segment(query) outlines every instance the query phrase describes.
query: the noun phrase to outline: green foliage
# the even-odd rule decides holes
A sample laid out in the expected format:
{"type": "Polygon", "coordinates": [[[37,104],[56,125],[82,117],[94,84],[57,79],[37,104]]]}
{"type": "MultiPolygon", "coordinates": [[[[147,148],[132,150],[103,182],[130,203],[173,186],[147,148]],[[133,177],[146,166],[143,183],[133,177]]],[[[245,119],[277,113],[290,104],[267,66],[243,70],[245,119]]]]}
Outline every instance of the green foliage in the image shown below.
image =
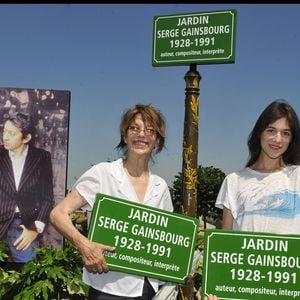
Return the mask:
{"type": "MultiPolygon", "coordinates": [[[[5,293],[5,287],[3,283],[6,282],[10,285],[11,285],[14,283],[15,277],[14,279],[14,274],[9,274],[9,272],[4,271],[0,266],[0,300],[2,295],[5,293]]],[[[7,252],[7,243],[4,241],[0,241],[0,262],[4,262],[7,258],[8,257],[7,252]]],[[[10,272],[13,273],[15,272],[10,272]]]]}
{"type": "Polygon", "coordinates": [[[194,277],[194,288],[196,292],[202,285],[202,281],[203,267],[203,257],[201,257],[198,262],[198,264],[194,277]]]}
{"type": "Polygon", "coordinates": [[[70,217],[73,224],[80,233],[87,237],[88,233],[87,219],[86,212],[84,212],[79,210],[70,214],[70,217]]]}
{"type": "Polygon", "coordinates": [[[13,297],[8,294],[7,295],[7,290],[12,288],[16,281],[17,282],[18,281],[20,277],[20,273],[16,271],[10,271],[6,272],[2,269],[0,267],[0,299],[7,300],[13,299],[13,297]]]}
{"type": "MultiPolygon", "coordinates": [[[[44,246],[37,249],[37,258],[23,265],[20,271],[5,271],[0,266],[0,300],[36,300],[41,299],[45,300],[49,299],[54,300],[62,299],[75,300],[82,300],[87,299],[88,286],[83,283],[82,279],[82,262],[80,254],[69,242],[66,242],[63,250],[52,248],[48,246],[44,246]]],[[[86,216],[80,212],[70,215],[71,219],[75,227],[84,234],[86,230],[86,216]]],[[[7,242],[0,240],[0,262],[4,262],[8,256],[7,242]]]]}
{"type": "Polygon", "coordinates": [[[45,300],[50,299],[87,299],[87,294],[88,286],[83,283],[81,279],[82,273],[82,264],[79,252],[71,245],[67,244],[64,250],[54,249],[48,246],[43,246],[37,250],[37,258],[25,264],[19,272],[13,271],[5,272],[1,275],[0,292],[0,298],[10,300],[32,300],[41,299],[45,300]]]}
{"type": "Polygon", "coordinates": [[[7,244],[5,241],[0,240],[0,262],[4,262],[7,258],[8,257],[7,253],[8,249],[7,244]]]}
{"type": "MultiPolygon", "coordinates": [[[[219,190],[224,179],[226,174],[219,169],[215,168],[211,166],[207,167],[200,166],[198,167],[197,190],[197,215],[206,218],[208,217],[214,220],[220,218],[222,212],[223,211],[215,207],[215,203],[219,190]]],[[[183,203],[182,184],[182,173],[179,173],[175,178],[171,192],[173,200],[173,204],[176,212],[182,212],[183,203]]]]}

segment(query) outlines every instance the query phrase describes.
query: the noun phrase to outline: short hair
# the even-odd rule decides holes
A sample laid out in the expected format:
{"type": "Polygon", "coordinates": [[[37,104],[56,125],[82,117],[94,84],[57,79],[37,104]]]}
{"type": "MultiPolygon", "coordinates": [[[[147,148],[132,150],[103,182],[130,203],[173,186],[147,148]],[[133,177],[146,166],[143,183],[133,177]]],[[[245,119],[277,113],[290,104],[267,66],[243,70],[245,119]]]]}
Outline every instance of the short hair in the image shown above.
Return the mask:
{"type": "Polygon", "coordinates": [[[260,139],[263,132],[270,124],[275,122],[281,118],[286,118],[291,130],[291,140],[288,148],[283,155],[283,159],[286,164],[300,164],[300,130],[299,119],[295,111],[292,107],[286,100],[281,99],[274,101],[266,107],[259,117],[253,129],[249,135],[248,140],[249,159],[246,165],[248,167],[254,164],[257,160],[261,151],[261,143],[260,139]]]}
{"type": "Polygon", "coordinates": [[[10,113],[4,116],[4,123],[7,121],[11,121],[15,126],[21,130],[22,136],[23,138],[30,134],[33,136],[35,128],[34,126],[32,117],[28,114],[17,112],[12,112],[14,113],[10,113]]]}
{"type": "Polygon", "coordinates": [[[165,146],[165,135],[166,125],[165,118],[161,112],[156,108],[149,104],[149,105],[140,104],[136,104],[135,106],[131,108],[124,112],[121,120],[119,129],[120,131],[120,141],[116,148],[123,151],[127,155],[127,145],[124,140],[124,138],[126,135],[129,127],[134,120],[137,115],[140,114],[142,119],[144,123],[149,123],[155,130],[159,141],[158,145],[156,149],[156,153],[160,152],[165,146]]]}

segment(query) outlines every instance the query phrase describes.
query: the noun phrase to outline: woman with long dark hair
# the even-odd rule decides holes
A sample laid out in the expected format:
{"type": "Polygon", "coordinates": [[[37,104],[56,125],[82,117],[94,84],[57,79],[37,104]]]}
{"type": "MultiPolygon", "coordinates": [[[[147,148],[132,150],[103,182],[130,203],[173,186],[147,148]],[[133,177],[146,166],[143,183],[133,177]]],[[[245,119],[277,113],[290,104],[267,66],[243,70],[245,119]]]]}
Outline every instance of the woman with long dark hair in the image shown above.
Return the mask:
{"type": "Polygon", "coordinates": [[[295,111],[287,101],[283,100],[277,100],[268,105],[259,117],[248,139],[249,159],[244,169],[240,171],[229,174],[225,179],[222,185],[215,205],[223,210],[223,229],[227,229],[288,234],[299,234],[300,230],[300,132],[299,119],[295,111]]]}

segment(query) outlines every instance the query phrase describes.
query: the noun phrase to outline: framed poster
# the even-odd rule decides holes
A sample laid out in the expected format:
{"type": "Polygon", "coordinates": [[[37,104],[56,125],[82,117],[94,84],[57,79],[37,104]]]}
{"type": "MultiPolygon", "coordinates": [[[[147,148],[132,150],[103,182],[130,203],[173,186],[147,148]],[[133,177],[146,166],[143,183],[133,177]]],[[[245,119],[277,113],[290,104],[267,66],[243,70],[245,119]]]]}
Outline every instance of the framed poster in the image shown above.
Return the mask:
{"type": "Polygon", "coordinates": [[[64,198],[66,193],[68,141],[69,127],[70,92],[62,90],[19,88],[5,88],[0,88],[0,189],[0,239],[6,241],[9,245],[9,254],[8,261],[15,262],[25,262],[29,260],[31,254],[27,253],[33,244],[37,247],[45,245],[61,248],[63,244],[63,239],[49,223],[49,215],[53,206],[64,198]],[[26,245],[24,236],[30,232],[33,237],[26,245]],[[22,234],[16,235],[16,229],[22,234]],[[38,233],[35,238],[34,230],[38,233]]]}

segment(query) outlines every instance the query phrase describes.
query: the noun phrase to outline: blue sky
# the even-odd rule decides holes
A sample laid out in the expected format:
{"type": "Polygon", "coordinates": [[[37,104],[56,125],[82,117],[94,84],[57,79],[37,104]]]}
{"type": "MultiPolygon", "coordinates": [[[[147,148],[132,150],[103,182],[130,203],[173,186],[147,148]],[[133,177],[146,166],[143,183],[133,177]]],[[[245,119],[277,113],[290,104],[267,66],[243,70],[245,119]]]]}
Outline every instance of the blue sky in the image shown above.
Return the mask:
{"type": "Polygon", "coordinates": [[[0,87],[46,88],[71,91],[68,167],[68,188],[74,183],[74,179],[95,163],[115,159],[119,155],[114,149],[119,141],[118,127],[122,112],[136,103],[151,103],[163,112],[167,120],[167,130],[166,149],[156,156],[152,171],[164,177],[170,186],[176,175],[181,172],[184,111],[185,107],[185,85],[184,76],[189,69],[189,65],[162,67],[152,67],[153,17],[161,15],[200,12],[229,9],[237,9],[236,55],[234,64],[197,65],[197,69],[201,76],[199,104],[199,136],[198,165],[219,167],[226,174],[244,167],[248,156],[246,144],[247,137],[260,113],[271,101],[281,98],[288,100],[299,114],[300,110],[300,30],[299,22],[300,4],[176,4],[0,4],[0,34],[1,38],[0,73],[0,87]]]}

